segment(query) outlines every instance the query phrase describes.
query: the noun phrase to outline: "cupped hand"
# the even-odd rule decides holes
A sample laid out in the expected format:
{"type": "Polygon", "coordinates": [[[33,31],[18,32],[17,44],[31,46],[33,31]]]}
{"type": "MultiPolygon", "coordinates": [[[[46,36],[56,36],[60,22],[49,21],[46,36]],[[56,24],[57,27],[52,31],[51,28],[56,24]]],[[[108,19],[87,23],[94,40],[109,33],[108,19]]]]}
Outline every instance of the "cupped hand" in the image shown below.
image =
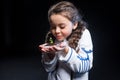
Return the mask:
{"type": "Polygon", "coordinates": [[[39,46],[39,50],[44,53],[56,53],[58,51],[62,51],[69,45],[64,41],[53,45],[47,45],[47,43],[40,45],[39,46]]]}

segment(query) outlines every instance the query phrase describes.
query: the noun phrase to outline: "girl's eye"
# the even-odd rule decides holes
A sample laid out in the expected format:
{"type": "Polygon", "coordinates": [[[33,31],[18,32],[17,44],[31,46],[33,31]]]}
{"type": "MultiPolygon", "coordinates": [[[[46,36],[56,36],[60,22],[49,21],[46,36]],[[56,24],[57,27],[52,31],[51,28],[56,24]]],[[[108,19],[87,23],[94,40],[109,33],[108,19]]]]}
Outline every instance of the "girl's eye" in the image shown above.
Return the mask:
{"type": "Polygon", "coordinates": [[[60,25],[60,28],[63,29],[65,28],[65,25],[60,25]]]}
{"type": "MultiPolygon", "coordinates": [[[[62,24],[61,24],[57,26],[60,28],[63,29],[67,26],[66,25],[62,24]]],[[[55,25],[51,25],[50,29],[51,28],[52,29],[56,29],[56,26],[55,25]]]]}

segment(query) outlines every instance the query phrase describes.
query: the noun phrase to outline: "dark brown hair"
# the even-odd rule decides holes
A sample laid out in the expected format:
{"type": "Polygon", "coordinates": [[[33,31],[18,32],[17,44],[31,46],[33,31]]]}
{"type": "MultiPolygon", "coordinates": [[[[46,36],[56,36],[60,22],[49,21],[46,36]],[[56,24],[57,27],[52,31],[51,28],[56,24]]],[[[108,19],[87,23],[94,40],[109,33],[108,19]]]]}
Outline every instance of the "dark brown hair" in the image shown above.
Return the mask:
{"type": "MultiPolygon", "coordinates": [[[[74,30],[73,31],[69,37],[67,39],[69,43],[69,46],[75,49],[76,49],[76,48],[78,44],[79,39],[80,39],[83,32],[86,27],[87,26],[85,21],[82,20],[82,16],[80,14],[78,10],[71,2],[66,1],[63,1],[59,2],[51,7],[50,8],[48,12],[48,19],[50,23],[50,16],[54,14],[59,14],[65,17],[69,20],[74,24],[77,22],[78,24],[77,28],[74,30]]],[[[46,37],[46,42],[48,42],[48,38],[53,34],[49,33],[51,32],[49,31],[46,37]]],[[[53,39],[55,39],[54,36],[53,37],[52,35],[53,39]]]]}

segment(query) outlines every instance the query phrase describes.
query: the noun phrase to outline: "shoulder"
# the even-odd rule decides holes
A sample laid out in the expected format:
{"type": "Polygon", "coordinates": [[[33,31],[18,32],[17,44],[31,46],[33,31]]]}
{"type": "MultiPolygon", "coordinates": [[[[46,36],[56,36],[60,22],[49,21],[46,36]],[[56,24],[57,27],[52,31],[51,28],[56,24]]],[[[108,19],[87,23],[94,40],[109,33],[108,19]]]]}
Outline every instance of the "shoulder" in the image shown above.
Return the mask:
{"type": "Polygon", "coordinates": [[[83,31],[83,35],[86,34],[90,34],[90,32],[87,28],[83,31]]]}
{"type": "Polygon", "coordinates": [[[83,33],[80,40],[81,43],[88,44],[92,42],[90,31],[87,29],[86,28],[83,32],[83,33]]]}
{"type": "Polygon", "coordinates": [[[82,37],[80,38],[84,38],[91,37],[90,31],[87,29],[86,28],[83,32],[82,37]]]}

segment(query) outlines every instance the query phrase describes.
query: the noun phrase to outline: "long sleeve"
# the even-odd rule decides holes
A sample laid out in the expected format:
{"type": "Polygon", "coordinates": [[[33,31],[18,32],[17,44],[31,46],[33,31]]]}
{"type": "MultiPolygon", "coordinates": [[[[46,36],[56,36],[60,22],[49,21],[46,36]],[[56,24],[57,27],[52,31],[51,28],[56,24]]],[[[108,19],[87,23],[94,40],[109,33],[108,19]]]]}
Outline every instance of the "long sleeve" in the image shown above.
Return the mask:
{"type": "Polygon", "coordinates": [[[80,40],[77,48],[79,48],[79,52],[77,54],[75,50],[70,47],[69,46],[69,50],[66,56],[65,57],[61,55],[59,58],[60,61],[63,61],[67,66],[68,64],[68,66],[73,72],[82,73],[89,71],[91,69],[93,60],[93,46],[91,37],[90,32],[86,29],[83,33],[83,34],[80,40]]]}
{"type": "Polygon", "coordinates": [[[55,70],[57,62],[57,57],[56,56],[51,60],[46,60],[44,59],[49,57],[48,56],[47,54],[42,54],[42,60],[41,61],[44,67],[47,72],[51,72],[55,70]]]}

